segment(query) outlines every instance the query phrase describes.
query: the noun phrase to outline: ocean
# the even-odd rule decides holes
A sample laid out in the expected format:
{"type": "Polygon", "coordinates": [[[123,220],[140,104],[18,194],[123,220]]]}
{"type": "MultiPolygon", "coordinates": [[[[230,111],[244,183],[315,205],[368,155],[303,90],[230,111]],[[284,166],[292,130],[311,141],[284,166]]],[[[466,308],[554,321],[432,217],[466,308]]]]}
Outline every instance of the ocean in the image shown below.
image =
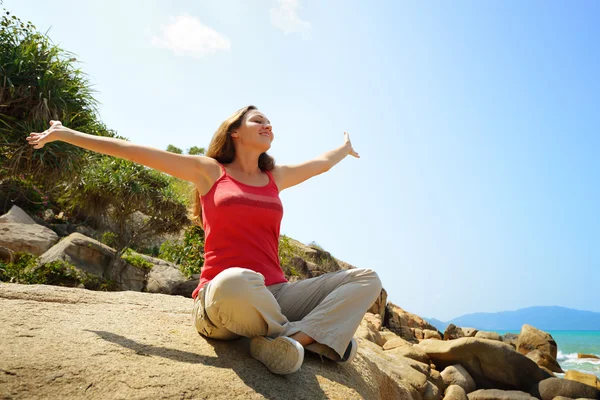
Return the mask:
{"type": "MultiPolygon", "coordinates": [[[[558,346],[558,351],[557,360],[565,372],[568,370],[577,370],[583,372],[594,374],[600,378],[600,360],[596,359],[577,359],[578,353],[592,354],[600,357],[600,331],[546,331],[552,335],[558,346]]],[[[508,333],[519,333],[519,331],[497,331],[501,334],[508,333]]],[[[555,374],[560,377],[563,374],[555,374]]]]}

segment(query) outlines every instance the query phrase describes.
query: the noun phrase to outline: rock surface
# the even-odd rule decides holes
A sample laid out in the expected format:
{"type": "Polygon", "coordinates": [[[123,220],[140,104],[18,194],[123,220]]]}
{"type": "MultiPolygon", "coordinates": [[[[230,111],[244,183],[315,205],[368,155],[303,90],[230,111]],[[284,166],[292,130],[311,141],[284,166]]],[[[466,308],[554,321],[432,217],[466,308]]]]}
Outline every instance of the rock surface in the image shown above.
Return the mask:
{"type": "Polygon", "coordinates": [[[517,341],[517,351],[525,355],[534,350],[539,350],[550,355],[555,359],[557,358],[557,345],[552,336],[548,333],[540,330],[526,323],[522,328],[517,341]]]}
{"type": "Polygon", "coordinates": [[[466,393],[464,389],[461,387],[457,385],[450,385],[446,390],[443,400],[467,400],[468,398],[466,393]]]}
{"type": "Polygon", "coordinates": [[[600,399],[600,391],[585,384],[565,379],[555,378],[550,378],[541,381],[531,389],[531,394],[534,396],[542,400],[551,400],[558,396],[562,396],[575,399],[583,398],[588,399],[600,399]]]}
{"type": "Polygon", "coordinates": [[[39,256],[45,252],[58,242],[58,237],[56,233],[50,229],[38,224],[34,224],[14,223],[10,222],[8,223],[0,223],[0,246],[8,249],[14,252],[27,252],[39,256]]]}
{"type": "Polygon", "coordinates": [[[520,391],[506,391],[495,389],[490,389],[484,390],[482,389],[468,394],[468,399],[471,400],[538,400],[534,397],[533,397],[528,393],[520,391]]]}
{"type": "Polygon", "coordinates": [[[564,378],[566,379],[582,383],[600,390],[600,379],[595,375],[574,370],[570,370],[566,372],[564,378]]]}
{"type": "Polygon", "coordinates": [[[189,399],[195,398],[216,399],[390,399],[439,400],[441,395],[433,383],[429,382],[427,374],[417,371],[407,359],[392,359],[376,344],[358,338],[360,351],[354,361],[347,365],[321,361],[317,356],[307,355],[300,371],[288,376],[274,376],[260,363],[249,356],[247,339],[228,341],[206,340],[196,332],[191,323],[192,300],[184,297],[134,292],[95,292],[81,289],[34,285],[0,284],[0,326],[3,330],[0,345],[0,392],[5,398],[68,399],[117,399],[166,398],[189,399]]]}
{"type": "Polygon", "coordinates": [[[455,364],[461,364],[474,379],[478,388],[492,388],[527,391],[535,384],[549,376],[546,372],[541,370],[532,360],[517,352],[510,346],[501,342],[489,340],[472,338],[462,338],[448,341],[430,340],[425,340],[416,346],[426,352],[432,362],[440,369],[455,364]]]}
{"type": "Polygon", "coordinates": [[[446,385],[451,386],[453,385],[460,386],[467,394],[476,390],[476,383],[467,371],[460,364],[456,364],[446,367],[441,373],[442,379],[446,385]]]}
{"type": "Polygon", "coordinates": [[[533,360],[538,366],[543,367],[547,369],[552,372],[560,373],[564,373],[564,372],[557,361],[550,354],[543,352],[539,350],[535,350],[528,353],[527,357],[533,360]]]}

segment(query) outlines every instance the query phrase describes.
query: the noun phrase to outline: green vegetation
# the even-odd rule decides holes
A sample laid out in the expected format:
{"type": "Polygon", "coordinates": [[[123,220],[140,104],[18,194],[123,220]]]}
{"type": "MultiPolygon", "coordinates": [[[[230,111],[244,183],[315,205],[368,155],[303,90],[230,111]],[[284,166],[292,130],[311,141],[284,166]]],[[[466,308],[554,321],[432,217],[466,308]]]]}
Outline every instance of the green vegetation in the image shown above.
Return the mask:
{"type": "Polygon", "coordinates": [[[159,258],[178,264],[182,273],[189,278],[193,275],[200,273],[204,260],[204,231],[199,227],[195,225],[189,225],[185,232],[184,239],[182,243],[170,241],[165,241],[160,248],[159,258]]]}
{"type": "Polygon", "coordinates": [[[152,270],[153,264],[147,261],[142,257],[138,254],[133,254],[133,249],[128,248],[122,253],[121,258],[133,266],[142,270],[147,271],[152,270]]]}
{"type": "Polygon", "coordinates": [[[87,289],[108,291],[117,289],[114,281],[104,279],[86,273],[78,269],[69,263],[62,260],[57,260],[40,266],[38,257],[28,253],[15,253],[13,263],[4,263],[0,261],[0,281],[16,283],[37,284],[42,284],[75,287],[82,285],[87,289]]]}

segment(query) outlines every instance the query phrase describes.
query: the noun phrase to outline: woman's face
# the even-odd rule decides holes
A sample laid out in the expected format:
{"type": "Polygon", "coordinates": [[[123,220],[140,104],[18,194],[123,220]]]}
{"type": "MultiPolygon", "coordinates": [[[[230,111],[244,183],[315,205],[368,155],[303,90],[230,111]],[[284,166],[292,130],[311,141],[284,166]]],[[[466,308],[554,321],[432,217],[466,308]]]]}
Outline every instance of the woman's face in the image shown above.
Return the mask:
{"type": "Polygon", "coordinates": [[[230,135],[240,144],[253,147],[258,149],[262,152],[266,152],[270,147],[273,140],[274,136],[270,122],[264,114],[257,110],[251,110],[245,115],[240,127],[230,135]]]}

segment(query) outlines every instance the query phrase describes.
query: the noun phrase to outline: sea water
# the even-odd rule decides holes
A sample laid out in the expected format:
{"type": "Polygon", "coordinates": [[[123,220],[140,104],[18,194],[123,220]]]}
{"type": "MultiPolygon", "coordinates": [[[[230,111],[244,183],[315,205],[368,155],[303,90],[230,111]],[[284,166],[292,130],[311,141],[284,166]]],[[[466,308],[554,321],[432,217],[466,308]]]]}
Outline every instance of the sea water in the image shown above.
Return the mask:
{"type": "MultiPolygon", "coordinates": [[[[558,346],[557,360],[564,371],[573,370],[594,374],[600,378],[600,359],[578,359],[578,353],[582,353],[594,355],[600,357],[600,331],[546,331],[552,335],[558,346]]],[[[518,334],[520,331],[503,331],[498,333],[502,334],[510,332],[518,334]]],[[[563,374],[555,374],[559,377],[563,374]]]]}

